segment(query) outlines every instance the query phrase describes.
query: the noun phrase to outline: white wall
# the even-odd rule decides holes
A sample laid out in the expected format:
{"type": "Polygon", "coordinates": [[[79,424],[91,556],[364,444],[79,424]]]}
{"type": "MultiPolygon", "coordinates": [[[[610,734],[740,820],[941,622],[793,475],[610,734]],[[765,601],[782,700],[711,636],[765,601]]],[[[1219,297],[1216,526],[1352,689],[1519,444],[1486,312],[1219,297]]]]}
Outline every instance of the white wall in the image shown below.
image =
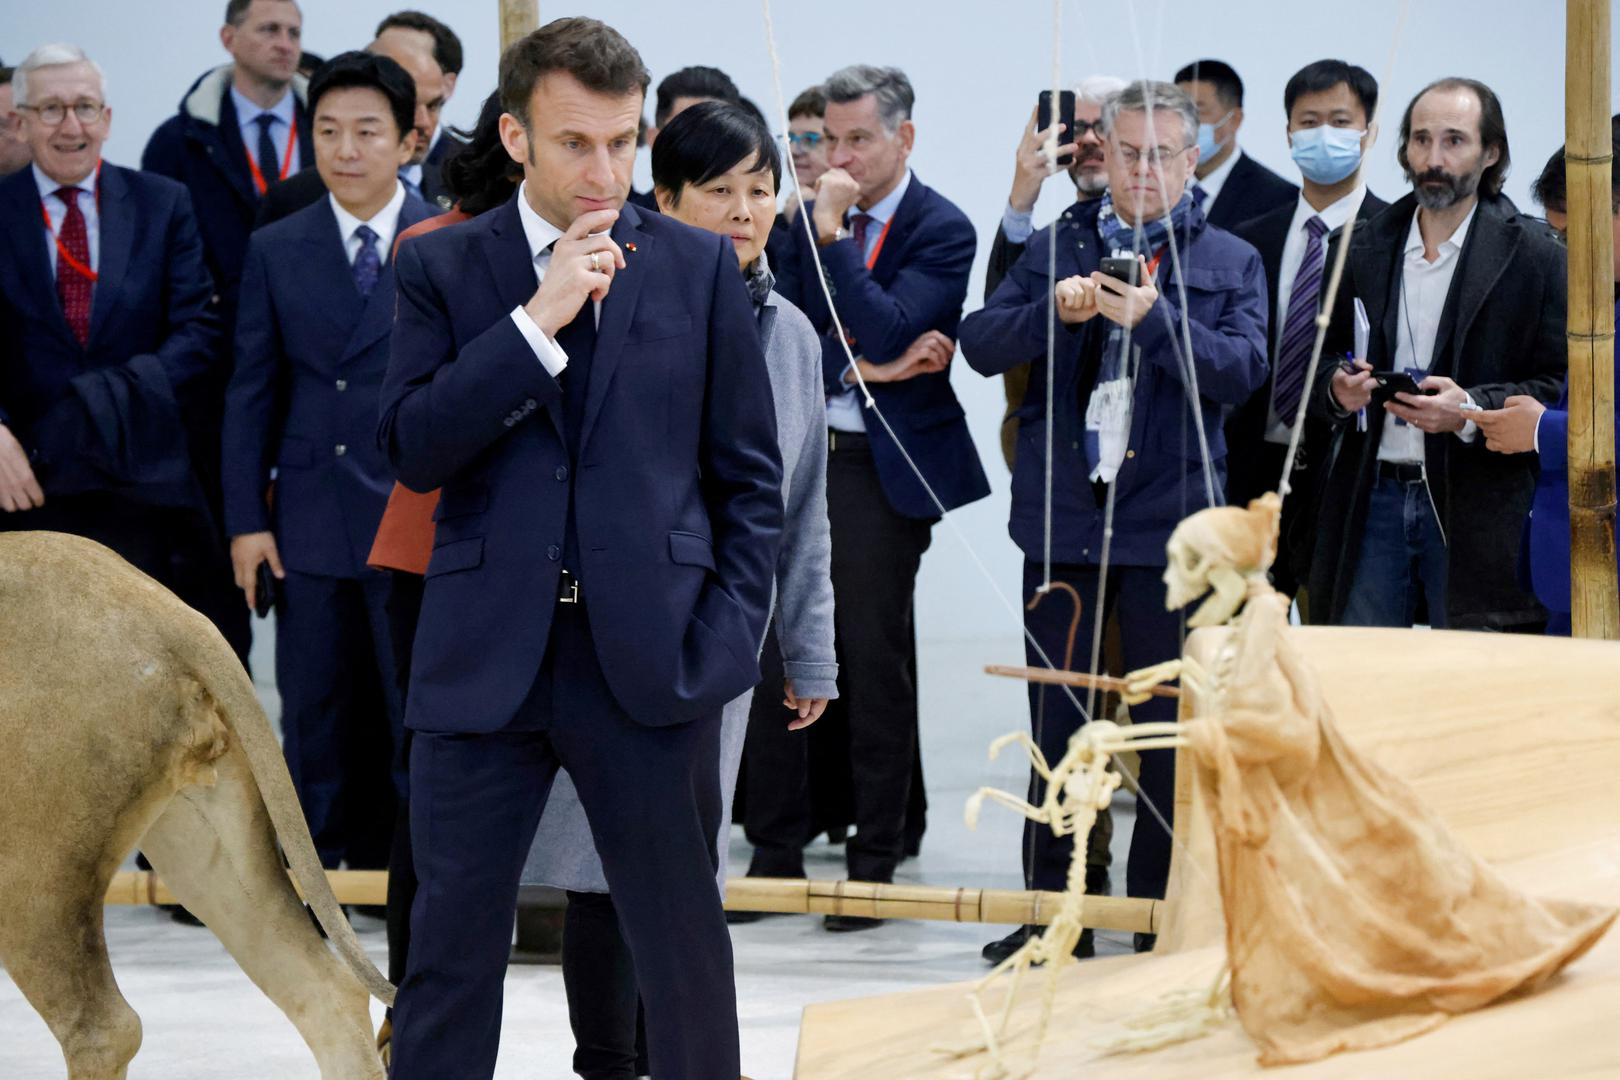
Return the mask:
{"type": "MultiPolygon", "coordinates": [[[[1507,192],[1523,206],[1539,166],[1563,140],[1563,4],[1488,0],[1415,1],[1397,43],[1398,0],[1284,4],[1277,0],[1117,0],[1106,4],[1067,2],[1064,8],[1062,71],[1067,82],[1091,73],[1167,77],[1182,63],[1212,55],[1232,63],[1247,82],[1247,121],[1240,141],[1253,155],[1292,180],[1280,100],[1284,82],[1302,64],[1331,55],[1364,65],[1381,79],[1390,116],[1366,172],[1372,188],[1387,199],[1405,191],[1394,158],[1394,133],[1403,105],[1422,84],[1441,75],[1471,75],[1494,87],[1503,101],[1516,164],[1507,192]]],[[[1051,84],[1051,5],[1033,0],[927,3],[912,0],[808,0],[775,10],[777,43],[788,97],[849,61],[896,64],[908,71],[918,92],[916,171],[970,214],[979,230],[982,251],[968,306],[978,307],[983,259],[1005,198],[1013,148],[1039,88],[1051,84]]],[[[150,131],[171,112],[193,77],[223,57],[216,35],[225,0],[53,0],[47,3],[8,3],[0,22],[0,55],[14,65],[33,45],[52,40],[75,40],[107,70],[115,116],[107,158],[134,165],[150,131]]],[[[655,79],[688,63],[721,66],[770,116],[777,114],[761,9],[757,0],[599,0],[588,7],[546,1],[542,17],[587,13],[616,25],[641,51],[655,79]]],[[[924,565],[918,604],[920,633],[929,638],[1003,636],[1017,624],[1000,607],[960,542],[943,526],[924,565]]],[[[1010,596],[1018,593],[1019,555],[1005,536],[1007,479],[996,441],[1001,388],[959,365],[953,375],[995,490],[990,497],[956,515],[961,531],[1010,596]]],[[[467,68],[447,119],[468,124],[494,83],[497,54],[496,0],[397,0],[426,9],[455,26],[467,48],[467,68]]],[[[305,4],[306,45],[325,55],[365,45],[379,17],[397,6],[389,0],[305,4]]],[[[1066,202],[1055,180],[1036,215],[1044,221],[1066,202]]]]}

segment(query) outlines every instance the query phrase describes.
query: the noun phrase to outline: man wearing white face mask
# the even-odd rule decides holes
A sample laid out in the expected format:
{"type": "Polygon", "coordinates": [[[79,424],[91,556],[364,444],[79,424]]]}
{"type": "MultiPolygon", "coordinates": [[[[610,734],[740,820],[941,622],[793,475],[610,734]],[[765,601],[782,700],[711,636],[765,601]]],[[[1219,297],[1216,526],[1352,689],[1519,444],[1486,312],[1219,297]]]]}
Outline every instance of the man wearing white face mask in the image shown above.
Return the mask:
{"type": "MultiPolygon", "coordinates": [[[[1377,82],[1367,69],[1329,58],[1312,63],[1293,75],[1285,87],[1284,102],[1291,153],[1302,174],[1303,188],[1297,199],[1232,229],[1261,253],[1270,290],[1270,371],[1268,382],[1227,421],[1229,505],[1241,505],[1278,486],[1292,423],[1302,400],[1306,370],[1315,338],[1315,322],[1327,276],[1328,245],[1352,216],[1365,221],[1388,204],[1366,190],[1360,175],[1362,159],[1378,135],[1373,121],[1378,95],[1377,82]]],[[[1316,428],[1308,428],[1290,481],[1297,494],[1302,491],[1319,450],[1316,428]]],[[[1280,553],[1272,574],[1279,590],[1291,596],[1297,583],[1288,559],[1280,553]]],[[[1303,499],[1285,501],[1284,538],[1303,499]]]]}
{"type": "Polygon", "coordinates": [[[1194,100],[1199,117],[1198,142],[1200,157],[1191,190],[1208,223],[1228,230],[1283,205],[1292,205],[1299,189],[1246,155],[1238,146],[1237,135],[1243,121],[1243,82],[1234,69],[1223,61],[1203,58],[1180,69],[1173,81],[1194,100]]]}

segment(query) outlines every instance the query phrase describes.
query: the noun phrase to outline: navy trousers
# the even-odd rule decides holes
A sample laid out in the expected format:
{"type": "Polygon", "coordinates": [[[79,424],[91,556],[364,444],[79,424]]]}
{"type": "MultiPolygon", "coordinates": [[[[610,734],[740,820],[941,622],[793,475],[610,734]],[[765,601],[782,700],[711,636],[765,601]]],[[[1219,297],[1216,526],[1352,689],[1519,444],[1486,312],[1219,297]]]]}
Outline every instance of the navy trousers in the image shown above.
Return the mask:
{"type": "Polygon", "coordinates": [[[501,1023],[504,977],[513,928],[521,871],[558,767],[567,767],[581,799],[631,954],[645,1012],[652,1071],[663,1080],[709,1080],[741,1074],[731,945],[715,880],[720,812],[719,711],[695,721],[661,728],[639,725],[616,703],[601,672],[582,604],[557,604],[545,659],[533,689],[512,726],[487,735],[414,730],[410,760],[411,834],[418,881],[406,974],[396,1004],[393,1080],[474,1080],[494,1074],[501,1023]]]}
{"type": "Polygon", "coordinates": [[[276,670],[281,701],[284,754],[323,865],[333,869],[343,861],[356,868],[387,867],[395,812],[393,799],[404,797],[403,714],[386,611],[389,578],[378,572],[359,579],[329,577],[288,571],[281,584],[277,609],[276,670]]]}
{"type": "MultiPolygon", "coordinates": [[[[1080,593],[1083,610],[1075,640],[1074,670],[1089,670],[1095,619],[1118,609],[1124,663],[1132,671],[1180,656],[1180,613],[1165,611],[1162,567],[1110,567],[1100,611],[1098,603],[1099,572],[1096,566],[1054,564],[1052,579],[1069,583],[1080,593]]],[[[1144,751],[1140,756],[1138,809],[1127,862],[1127,896],[1163,898],[1168,876],[1175,777],[1175,750],[1144,751]],[[1143,802],[1143,795],[1164,818],[1163,824],[1143,802]]],[[[1085,689],[1049,687],[1030,684],[1032,734],[1050,764],[1058,761],[1083,721],[1080,709],[1088,698],[1085,689]]],[[[1075,839],[1055,836],[1048,825],[1026,822],[1024,840],[1025,874],[1031,889],[1064,890],[1075,839]]],[[[1066,593],[1046,596],[1034,611],[1025,611],[1025,626],[1055,667],[1061,666],[1074,609],[1066,593]]],[[[1176,699],[1154,697],[1130,710],[1135,723],[1176,720],[1176,699]]],[[[1024,563],[1024,596],[1026,603],[1043,581],[1039,563],[1024,563]]],[[[1031,772],[1031,801],[1038,805],[1044,794],[1044,783],[1031,772]]],[[[1045,666],[1027,638],[1026,659],[1031,666],[1045,666]]]]}

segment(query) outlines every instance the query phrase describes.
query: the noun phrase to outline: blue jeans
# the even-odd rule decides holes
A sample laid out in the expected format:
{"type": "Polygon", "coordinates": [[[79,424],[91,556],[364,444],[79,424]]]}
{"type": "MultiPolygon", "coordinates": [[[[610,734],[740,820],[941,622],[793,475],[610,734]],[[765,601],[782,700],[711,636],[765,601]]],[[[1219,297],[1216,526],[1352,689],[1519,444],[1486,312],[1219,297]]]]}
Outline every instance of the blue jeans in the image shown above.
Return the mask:
{"type": "Polygon", "coordinates": [[[1372,489],[1350,594],[1342,621],[1343,625],[1404,628],[1414,625],[1420,588],[1427,601],[1429,625],[1440,630],[1446,625],[1447,552],[1426,485],[1420,481],[1404,481],[1379,477],[1372,489]]]}

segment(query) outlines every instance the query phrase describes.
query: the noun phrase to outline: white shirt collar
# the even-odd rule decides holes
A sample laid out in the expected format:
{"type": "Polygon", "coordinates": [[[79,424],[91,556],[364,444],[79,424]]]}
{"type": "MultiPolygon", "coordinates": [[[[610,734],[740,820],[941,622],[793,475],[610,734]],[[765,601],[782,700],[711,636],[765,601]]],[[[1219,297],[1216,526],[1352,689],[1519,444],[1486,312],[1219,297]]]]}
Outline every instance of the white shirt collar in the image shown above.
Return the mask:
{"type": "Polygon", "coordinates": [[[538,260],[552,244],[565,235],[565,231],[556,227],[539,215],[532,207],[526,197],[526,180],[520,185],[517,201],[521,224],[533,259],[538,260]]]}
{"type": "MultiPolygon", "coordinates": [[[[1437,265],[1460,252],[1479,205],[1477,200],[1465,218],[1450,237],[1439,245],[1439,257],[1434,265],[1437,265]]],[[[1420,259],[1424,251],[1424,243],[1419,225],[1418,212],[1414,212],[1404,249],[1405,256],[1411,257],[1415,252],[1420,259]]]]}
{"type": "Polygon", "coordinates": [[[392,245],[406,193],[403,185],[396,181],[394,193],[387,204],[368,221],[362,221],[343,207],[334,195],[329,195],[329,201],[337,220],[341,237],[352,259],[356,253],[355,232],[363,225],[369,226],[376,234],[379,253],[385,262],[392,245]]]}
{"type": "Polygon", "coordinates": [[[912,175],[909,168],[892,191],[876,203],[869,209],[862,211],[857,208],[852,208],[851,214],[864,213],[881,225],[890,221],[896,212],[910,184],[912,175]]]}
{"type": "Polygon", "coordinates": [[[1302,194],[1297,198],[1296,210],[1290,229],[1291,233],[1300,231],[1313,216],[1321,218],[1329,233],[1342,228],[1358,210],[1366,194],[1366,186],[1362,184],[1356,186],[1352,191],[1320,211],[1312,207],[1302,194]]]}
{"type": "MultiPolygon", "coordinates": [[[[57,191],[66,185],[57,182],[44,173],[37,163],[31,163],[32,172],[42,200],[48,197],[54,197],[57,191]]],[[[95,172],[93,171],[74,185],[84,191],[93,191],[96,180],[95,172]]],[[[81,201],[81,209],[85,209],[85,204],[81,201]]]]}
{"type": "Polygon", "coordinates": [[[294,114],[294,96],[290,86],[277,103],[268,109],[262,108],[242,94],[233,83],[230,91],[237,114],[240,127],[245,129],[255,122],[258,116],[267,113],[275,117],[290,129],[294,114]]]}
{"type": "Polygon", "coordinates": [[[1240,148],[1234,147],[1233,151],[1226,161],[1201,179],[1195,177],[1195,183],[1203,188],[1206,194],[1204,209],[1207,215],[1208,209],[1218,197],[1227,179],[1243,154],[1240,148]]]}

